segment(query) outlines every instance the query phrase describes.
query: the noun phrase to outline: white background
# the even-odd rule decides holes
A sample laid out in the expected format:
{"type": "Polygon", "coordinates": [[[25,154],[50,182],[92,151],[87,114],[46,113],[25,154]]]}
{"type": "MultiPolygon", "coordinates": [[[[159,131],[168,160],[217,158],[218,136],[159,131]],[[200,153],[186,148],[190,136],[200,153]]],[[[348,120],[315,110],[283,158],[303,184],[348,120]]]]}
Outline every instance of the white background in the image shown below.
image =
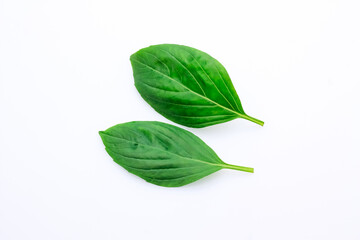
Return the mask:
{"type": "Polygon", "coordinates": [[[360,140],[359,114],[360,93],[360,4],[358,0],[248,1],[164,1],[74,0],[52,1],[0,0],[0,240],[121,239],[172,239],[317,240],[360,240],[360,140]],[[136,120],[155,120],[171,123],[146,104],[135,90],[129,56],[141,48],[160,43],[175,43],[191,46],[209,53],[227,68],[247,114],[265,121],[264,128],[240,118],[227,123],[201,129],[189,129],[211,146],[226,163],[255,167],[255,174],[223,170],[192,184],[179,188],[165,188],[152,185],[129,173],[112,161],[105,151],[98,132],[116,124],[136,120]]]}

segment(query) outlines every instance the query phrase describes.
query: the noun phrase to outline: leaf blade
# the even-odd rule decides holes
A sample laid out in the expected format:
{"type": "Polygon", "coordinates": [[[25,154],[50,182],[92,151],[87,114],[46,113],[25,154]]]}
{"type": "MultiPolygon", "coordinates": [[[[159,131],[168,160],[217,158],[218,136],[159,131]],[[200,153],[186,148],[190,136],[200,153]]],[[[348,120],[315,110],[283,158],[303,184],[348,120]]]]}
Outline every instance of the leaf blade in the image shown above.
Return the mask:
{"type": "Polygon", "coordinates": [[[251,117],[245,114],[238,96],[226,70],[218,61],[207,54],[196,49],[184,46],[172,44],[161,44],[144,48],[133,54],[130,59],[132,65],[136,88],[145,101],[149,103],[155,110],[165,117],[177,123],[191,127],[203,127],[232,120],[236,118],[243,118],[254,122],[263,125],[262,121],[251,117]],[[210,115],[229,115],[228,117],[216,120],[204,118],[202,121],[193,121],[190,119],[185,119],[181,116],[207,116],[210,115]],[[205,109],[199,105],[213,105],[212,109],[205,109]],[[169,103],[182,105],[175,108],[169,103]]]}
{"type": "Polygon", "coordinates": [[[140,122],[130,122],[116,125],[104,131],[99,132],[108,153],[113,159],[117,163],[130,172],[153,184],[169,187],[177,187],[185,185],[200,179],[223,168],[229,168],[230,165],[225,163],[218,157],[214,151],[199,138],[193,134],[183,129],[168,124],[157,122],[140,122]]]}

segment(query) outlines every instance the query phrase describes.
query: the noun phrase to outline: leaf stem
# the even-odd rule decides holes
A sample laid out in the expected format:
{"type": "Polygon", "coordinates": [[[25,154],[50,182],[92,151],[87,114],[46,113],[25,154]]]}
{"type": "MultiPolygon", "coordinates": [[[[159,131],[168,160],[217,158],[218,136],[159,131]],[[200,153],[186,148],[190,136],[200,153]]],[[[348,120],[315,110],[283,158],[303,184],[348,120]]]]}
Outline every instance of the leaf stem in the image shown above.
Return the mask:
{"type": "Polygon", "coordinates": [[[241,114],[240,117],[253,122],[262,126],[264,125],[264,122],[260,120],[253,117],[249,116],[245,114],[241,114]]]}
{"type": "Polygon", "coordinates": [[[254,173],[254,168],[247,167],[234,165],[225,163],[223,166],[224,168],[236,170],[247,172],[254,173]]]}

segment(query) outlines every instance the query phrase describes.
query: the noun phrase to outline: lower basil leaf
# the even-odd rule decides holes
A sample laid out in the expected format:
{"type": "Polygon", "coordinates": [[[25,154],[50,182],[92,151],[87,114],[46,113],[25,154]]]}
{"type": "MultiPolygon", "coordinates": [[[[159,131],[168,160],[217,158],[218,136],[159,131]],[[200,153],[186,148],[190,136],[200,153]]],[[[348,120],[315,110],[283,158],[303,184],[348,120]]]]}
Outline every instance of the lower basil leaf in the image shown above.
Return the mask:
{"type": "Polygon", "coordinates": [[[107,151],[114,161],[123,167],[128,171],[142,178],[148,182],[158,185],[168,187],[179,187],[191,183],[200,179],[223,168],[232,169],[248,172],[253,172],[253,168],[237,166],[225,163],[218,157],[214,151],[199,138],[193,134],[183,129],[164,123],[153,121],[138,121],[125,123],[114,126],[104,131],[99,132],[107,151]]]}

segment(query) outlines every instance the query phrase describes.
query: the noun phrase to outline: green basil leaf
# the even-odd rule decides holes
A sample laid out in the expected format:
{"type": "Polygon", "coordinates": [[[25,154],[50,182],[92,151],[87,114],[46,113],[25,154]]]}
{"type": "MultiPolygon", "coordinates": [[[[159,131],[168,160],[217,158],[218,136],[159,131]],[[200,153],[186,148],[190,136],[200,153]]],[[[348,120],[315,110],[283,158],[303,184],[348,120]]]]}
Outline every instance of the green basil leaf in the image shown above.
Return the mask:
{"type": "Polygon", "coordinates": [[[191,127],[199,128],[229,121],[238,118],[243,118],[261,125],[265,124],[260,120],[256,119],[245,114],[238,96],[227,72],[223,66],[215,59],[203,52],[190,47],[172,44],[162,44],[144,48],[133,54],[130,59],[132,65],[136,88],[145,101],[149,103],[155,110],[168,119],[180,124],[191,127]]]}
{"type": "Polygon", "coordinates": [[[99,132],[108,153],[113,159],[117,163],[130,172],[142,178],[148,182],[158,185],[168,187],[179,187],[193,182],[223,168],[233,169],[248,172],[253,172],[253,168],[237,166],[225,163],[218,157],[214,151],[199,138],[193,134],[183,129],[164,123],[153,121],[138,121],[125,123],[114,126],[104,131],[99,132]]]}

